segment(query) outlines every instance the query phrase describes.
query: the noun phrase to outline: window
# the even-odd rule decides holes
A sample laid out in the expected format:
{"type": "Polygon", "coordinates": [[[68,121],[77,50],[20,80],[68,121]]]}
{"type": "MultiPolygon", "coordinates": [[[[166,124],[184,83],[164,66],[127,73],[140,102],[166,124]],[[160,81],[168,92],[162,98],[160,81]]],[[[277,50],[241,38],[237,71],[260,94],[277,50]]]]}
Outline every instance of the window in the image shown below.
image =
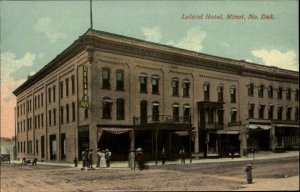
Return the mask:
{"type": "Polygon", "coordinates": [[[269,99],[273,99],[273,86],[270,85],[268,89],[268,97],[269,99]]]}
{"type": "Polygon", "coordinates": [[[69,78],[65,79],[66,89],[66,96],[70,95],[69,94],[69,79],[67,79],[69,78]]]}
{"type": "Polygon", "coordinates": [[[40,95],[38,95],[38,108],[40,108],[40,95]]]}
{"type": "Polygon", "coordinates": [[[224,101],[223,94],[223,88],[224,90],[223,85],[219,85],[217,88],[218,96],[218,100],[219,102],[223,102],[224,101]]]}
{"type": "Polygon", "coordinates": [[[214,123],[214,109],[210,108],[206,109],[209,111],[207,111],[208,117],[208,123],[210,124],[214,123]]]}
{"type": "Polygon", "coordinates": [[[209,91],[210,87],[209,83],[205,83],[203,87],[204,91],[204,100],[209,100],[209,91]]]}
{"type": "Polygon", "coordinates": [[[231,108],[231,123],[235,123],[236,122],[237,114],[237,109],[235,108],[231,108]]]}
{"type": "Polygon", "coordinates": [[[76,114],[75,111],[75,104],[73,101],[72,106],[72,121],[75,121],[76,114]]]}
{"type": "Polygon", "coordinates": [[[159,76],[157,75],[153,75],[152,78],[152,94],[159,94],[159,76]]]}
{"type": "MultiPolygon", "coordinates": [[[[37,107],[37,97],[35,95],[34,100],[34,109],[38,108],[37,107]]],[[[22,114],[22,108],[21,109],[21,116],[22,114]]],[[[22,107],[22,105],[20,106],[22,107]]]]}
{"type": "Polygon", "coordinates": [[[287,88],[286,93],[286,100],[291,100],[291,89],[289,88],[287,88]]]}
{"type": "Polygon", "coordinates": [[[297,106],[295,109],[295,121],[298,121],[299,119],[299,110],[297,106]]]}
{"type": "Polygon", "coordinates": [[[190,105],[186,104],[184,106],[184,113],[183,114],[184,118],[184,122],[187,122],[185,123],[190,122],[190,105]]]}
{"type": "Polygon", "coordinates": [[[259,84],[258,91],[258,97],[263,98],[264,96],[264,86],[262,83],[260,86],[259,84]]]}
{"type": "Polygon", "coordinates": [[[69,123],[69,104],[67,104],[66,107],[66,122],[69,123]]]}
{"type": "Polygon", "coordinates": [[[141,73],[139,78],[140,84],[140,92],[143,93],[147,93],[147,74],[143,73],[141,73]]]}
{"type": "Polygon", "coordinates": [[[248,103],[248,117],[249,119],[254,118],[254,108],[255,104],[250,103],[249,105],[248,103]]]}
{"type": "MultiPolygon", "coordinates": [[[[34,128],[37,129],[37,116],[35,114],[34,119],[34,128]]],[[[21,122],[21,126],[22,128],[22,124],[21,122]]]]}
{"type": "Polygon", "coordinates": [[[41,114],[41,127],[43,128],[44,124],[44,120],[43,122],[44,116],[42,112],[41,114]]]}
{"type": "Polygon", "coordinates": [[[146,123],[147,121],[147,114],[148,116],[147,111],[147,101],[143,100],[141,101],[140,102],[140,113],[141,123],[146,123]]]}
{"type": "Polygon", "coordinates": [[[253,96],[254,94],[254,84],[252,83],[251,82],[248,86],[248,96],[253,96]]]}
{"type": "Polygon", "coordinates": [[[172,109],[173,113],[173,120],[176,122],[180,121],[179,120],[179,104],[175,103],[174,105],[173,103],[173,111],[172,109]]]}
{"type": "Polygon", "coordinates": [[[48,120],[49,121],[48,124],[50,127],[51,125],[51,110],[48,111],[48,117],[49,115],[48,120]]]}
{"type": "Polygon", "coordinates": [[[183,80],[183,97],[189,97],[189,93],[190,83],[188,79],[184,79],[186,80],[183,80]]]}
{"type": "Polygon", "coordinates": [[[286,120],[291,120],[291,112],[292,108],[289,106],[287,106],[286,115],[286,120]]]}
{"type": "Polygon", "coordinates": [[[217,110],[218,118],[218,123],[219,125],[223,125],[224,123],[224,110],[223,109],[219,109],[217,110]]]}
{"type": "Polygon", "coordinates": [[[38,147],[38,140],[36,140],[36,154],[40,153],[39,152],[38,147]]]}
{"type": "Polygon", "coordinates": [[[269,104],[268,111],[268,119],[272,120],[273,118],[273,116],[274,106],[270,105],[269,104]]]}
{"type": "Polygon", "coordinates": [[[56,86],[53,86],[53,101],[55,101],[56,97],[56,86]]]}
{"type": "Polygon", "coordinates": [[[73,74],[71,77],[71,86],[72,94],[75,94],[75,77],[73,74]]]}
{"type": "Polygon", "coordinates": [[[62,105],[60,108],[60,121],[62,125],[64,122],[64,109],[62,105]]]}
{"type": "Polygon", "coordinates": [[[173,78],[172,81],[172,96],[179,96],[179,79],[177,78],[173,78]]]}
{"type": "MultiPolygon", "coordinates": [[[[43,107],[43,99],[44,101],[43,96],[44,96],[42,92],[41,94],[41,107],[43,107]]],[[[27,108],[28,108],[28,107],[27,106],[27,108]]]]}
{"type": "Polygon", "coordinates": [[[231,103],[236,103],[236,89],[237,88],[233,87],[231,88],[230,89],[230,93],[231,103]]]}
{"type": "Polygon", "coordinates": [[[260,119],[264,119],[264,113],[265,105],[259,105],[259,117],[260,119]]]}
{"type": "Polygon", "coordinates": [[[40,128],[40,114],[38,114],[38,128],[40,128]]]}
{"type": "Polygon", "coordinates": [[[54,107],[53,112],[53,124],[55,127],[56,123],[56,109],[54,107]]]}
{"type": "Polygon", "coordinates": [[[110,89],[110,70],[107,68],[103,68],[102,73],[102,88],[105,89],[110,89]]]}
{"type": "Polygon", "coordinates": [[[124,74],[122,70],[117,70],[116,77],[116,89],[119,90],[124,90],[124,74]]]}
{"type": "Polygon", "coordinates": [[[152,121],[156,122],[159,121],[159,103],[157,102],[153,102],[152,107],[152,121]]]}
{"type": "Polygon", "coordinates": [[[299,90],[297,88],[295,91],[295,101],[299,101],[299,90]]]}
{"type": "Polygon", "coordinates": [[[277,97],[280,101],[282,98],[282,87],[278,87],[277,93],[277,97]]]}
{"type": "Polygon", "coordinates": [[[63,82],[61,80],[60,85],[60,97],[63,98],[63,82]]]}
{"type": "Polygon", "coordinates": [[[112,101],[110,98],[104,98],[103,103],[103,119],[109,119],[113,118],[111,117],[112,105],[113,102],[112,101]]]}
{"type": "Polygon", "coordinates": [[[278,106],[277,109],[277,118],[278,120],[282,120],[282,116],[283,108],[282,106],[278,106]]]}
{"type": "Polygon", "coordinates": [[[117,120],[122,120],[126,119],[123,117],[125,116],[124,113],[124,99],[117,99],[116,102],[116,109],[117,115],[116,113],[117,117],[117,120]]]}
{"type": "Polygon", "coordinates": [[[88,109],[84,109],[84,116],[87,120],[88,116],[89,113],[88,112],[88,109]]]}

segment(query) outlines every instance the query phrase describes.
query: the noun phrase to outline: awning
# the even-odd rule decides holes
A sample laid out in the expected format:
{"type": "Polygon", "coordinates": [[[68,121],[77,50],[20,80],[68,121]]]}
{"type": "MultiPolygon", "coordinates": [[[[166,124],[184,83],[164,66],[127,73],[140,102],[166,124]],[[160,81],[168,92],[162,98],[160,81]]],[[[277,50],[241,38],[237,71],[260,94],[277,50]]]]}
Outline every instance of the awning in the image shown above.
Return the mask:
{"type": "Polygon", "coordinates": [[[239,131],[227,130],[217,130],[217,134],[239,134],[239,131]]]}
{"type": "Polygon", "coordinates": [[[270,129],[271,127],[271,125],[266,125],[254,124],[250,124],[246,127],[250,129],[255,129],[260,128],[266,130],[270,129]]]}
{"type": "Polygon", "coordinates": [[[132,128],[106,128],[98,127],[97,130],[97,141],[99,142],[100,139],[104,131],[108,132],[112,134],[121,134],[126,133],[132,130],[132,128]]]}
{"type": "Polygon", "coordinates": [[[299,125],[295,125],[283,124],[275,124],[276,127],[290,127],[299,128],[299,125]]]}

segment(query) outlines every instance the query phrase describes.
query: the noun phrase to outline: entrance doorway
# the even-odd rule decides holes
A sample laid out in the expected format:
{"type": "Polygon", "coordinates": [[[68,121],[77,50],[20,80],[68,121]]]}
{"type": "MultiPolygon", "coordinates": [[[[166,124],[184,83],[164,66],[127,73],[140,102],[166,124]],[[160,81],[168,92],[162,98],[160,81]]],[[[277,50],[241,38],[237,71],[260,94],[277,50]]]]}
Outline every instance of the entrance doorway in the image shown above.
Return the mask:
{"type": "Polygon", "coordinates": [[[87,126],[83,127],[79,127],[78,132],[78,148],[79,160],[82,160],[81,154],[83,150],[89,149],[89,127],[87,126]]]}

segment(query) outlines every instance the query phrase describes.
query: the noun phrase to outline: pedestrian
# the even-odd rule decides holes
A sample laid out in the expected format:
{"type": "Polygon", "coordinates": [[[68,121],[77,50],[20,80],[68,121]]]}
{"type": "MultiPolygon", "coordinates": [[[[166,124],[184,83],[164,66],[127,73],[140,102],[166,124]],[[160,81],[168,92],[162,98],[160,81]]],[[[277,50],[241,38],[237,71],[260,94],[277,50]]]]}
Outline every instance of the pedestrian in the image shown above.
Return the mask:
{"type": "Polygon", "coordinates": [[[96,167],[100,167],[100,157],[101,159],[100,155],[101,153],[99,148],[98,147],[96,155],[97,157],[96,167]]]}
{"type": "Polygon", "coordinates": [[[86,162],[85,167],[89,168],[90,164],[89,157],[88,159],[89,150],[87,147],[85,151],[86,157],[86,162]]]}
{"type": "Polygon", "coordinates": [[[161,153],[162,165],[166,164],[165,163],[166,157],[166,152],[164,147],[163,146],[161,153]]]}
{"type": "Polygon", "coordinates": [[[232,160],[234,158],[235,148],[234,146],[230,146],[230,151],[232,160]]]}
{"type": "Polygon", "coordinates": [[[139,170],[143,170],[144,168],[143,153],[143,152],[142,148],[138,148],[136,151],[136,157],[135,157],[138,167],[139,170]]]}
{"type": "Polygon", "coordinates": [[[106,168],[107,167],[106,162],[105,156],[105,152],[103,149],[100,154],[100,168],[106,168]]]}
{"type": "Polygon", "coordinates": [[[182,148],[179,152],[181,160],[181,164],[185,164],[185,150],[183,146],[182,148]]]}
{"type": "Polygon", "coordinates": [[[131,170],[135,170],[135,150],[134,149],[130,149],[129,152],[129,158],[128,162],[129,164],[129,168],[131,168],[131,170]]]}
{"type": "Polygon", "coordinates": [[[88,153],[89,167],[90,168],[92,169],[93,167],[92,168],[93,164],[93,149],[90,149],[89,153],[88,153]]]}
{"type": "Polygon", "coordinates": [[[110,167],[110,161],[111,153],[108,148],[107,150],[106,148],[105,153],[105,158],[107,167],[110,167]]]}
{"type": "Polygon", "coordinates": [[[87,157],[86,150],[83,150],[81,154],[83,164],[82,162],[82,169],[84,169],[87,165],[87,157]]]}

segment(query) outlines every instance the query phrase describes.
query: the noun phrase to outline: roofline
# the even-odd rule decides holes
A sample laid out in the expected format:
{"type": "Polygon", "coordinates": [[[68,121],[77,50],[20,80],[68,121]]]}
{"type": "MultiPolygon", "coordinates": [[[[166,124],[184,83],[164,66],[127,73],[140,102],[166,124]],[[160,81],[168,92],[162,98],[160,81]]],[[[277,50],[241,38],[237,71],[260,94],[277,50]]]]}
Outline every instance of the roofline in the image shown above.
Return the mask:
{"type": "MultiPolygon", "coordinates": [[[[134,38],[108,32],[97,30],[90,28],[86,31],[86,32],[77,39],[69,46],[59,54],[35,74],[29,78],[21,85],[12,92],[16,96],[20,94],[24,89],[28,87],[33,83],[39,81],[39,78],[45,71],[49,72],[56,69],[56,65],[57,66],[61,63],[61,59],[65,57],[67,57],[67,53],[73,51],[76,46],[80,47],[80,41],[85,37],[89,35],[89,33],[94,32],[106,35],[110,37],[117,37],[117,38],[130,40],[143,43],[147,45],[154,45],[160,47],[164,47],[170,49],[169,51],[171,52],[175,50],[180,51],[182,51],[188,54],[194,53],[197,57],[201,56],[208,57],[202,59],[220,59],[225,61],[223,62],[235,62],[255,66],[259,65],[260,66],[265,67],[270,69],[273,68],[279,69],[287,72],[300,73],[297,71],[289,70],[276,67],[272,66],[268,66],[260,64],[252,63],[248,62],[244,60],[238,60],[207,54],[180,48],[168,45],[157,43],[139,39],[134,38]]],[[[82,47],[81,50],[84,50],[84,47],[82,47]]]]}

